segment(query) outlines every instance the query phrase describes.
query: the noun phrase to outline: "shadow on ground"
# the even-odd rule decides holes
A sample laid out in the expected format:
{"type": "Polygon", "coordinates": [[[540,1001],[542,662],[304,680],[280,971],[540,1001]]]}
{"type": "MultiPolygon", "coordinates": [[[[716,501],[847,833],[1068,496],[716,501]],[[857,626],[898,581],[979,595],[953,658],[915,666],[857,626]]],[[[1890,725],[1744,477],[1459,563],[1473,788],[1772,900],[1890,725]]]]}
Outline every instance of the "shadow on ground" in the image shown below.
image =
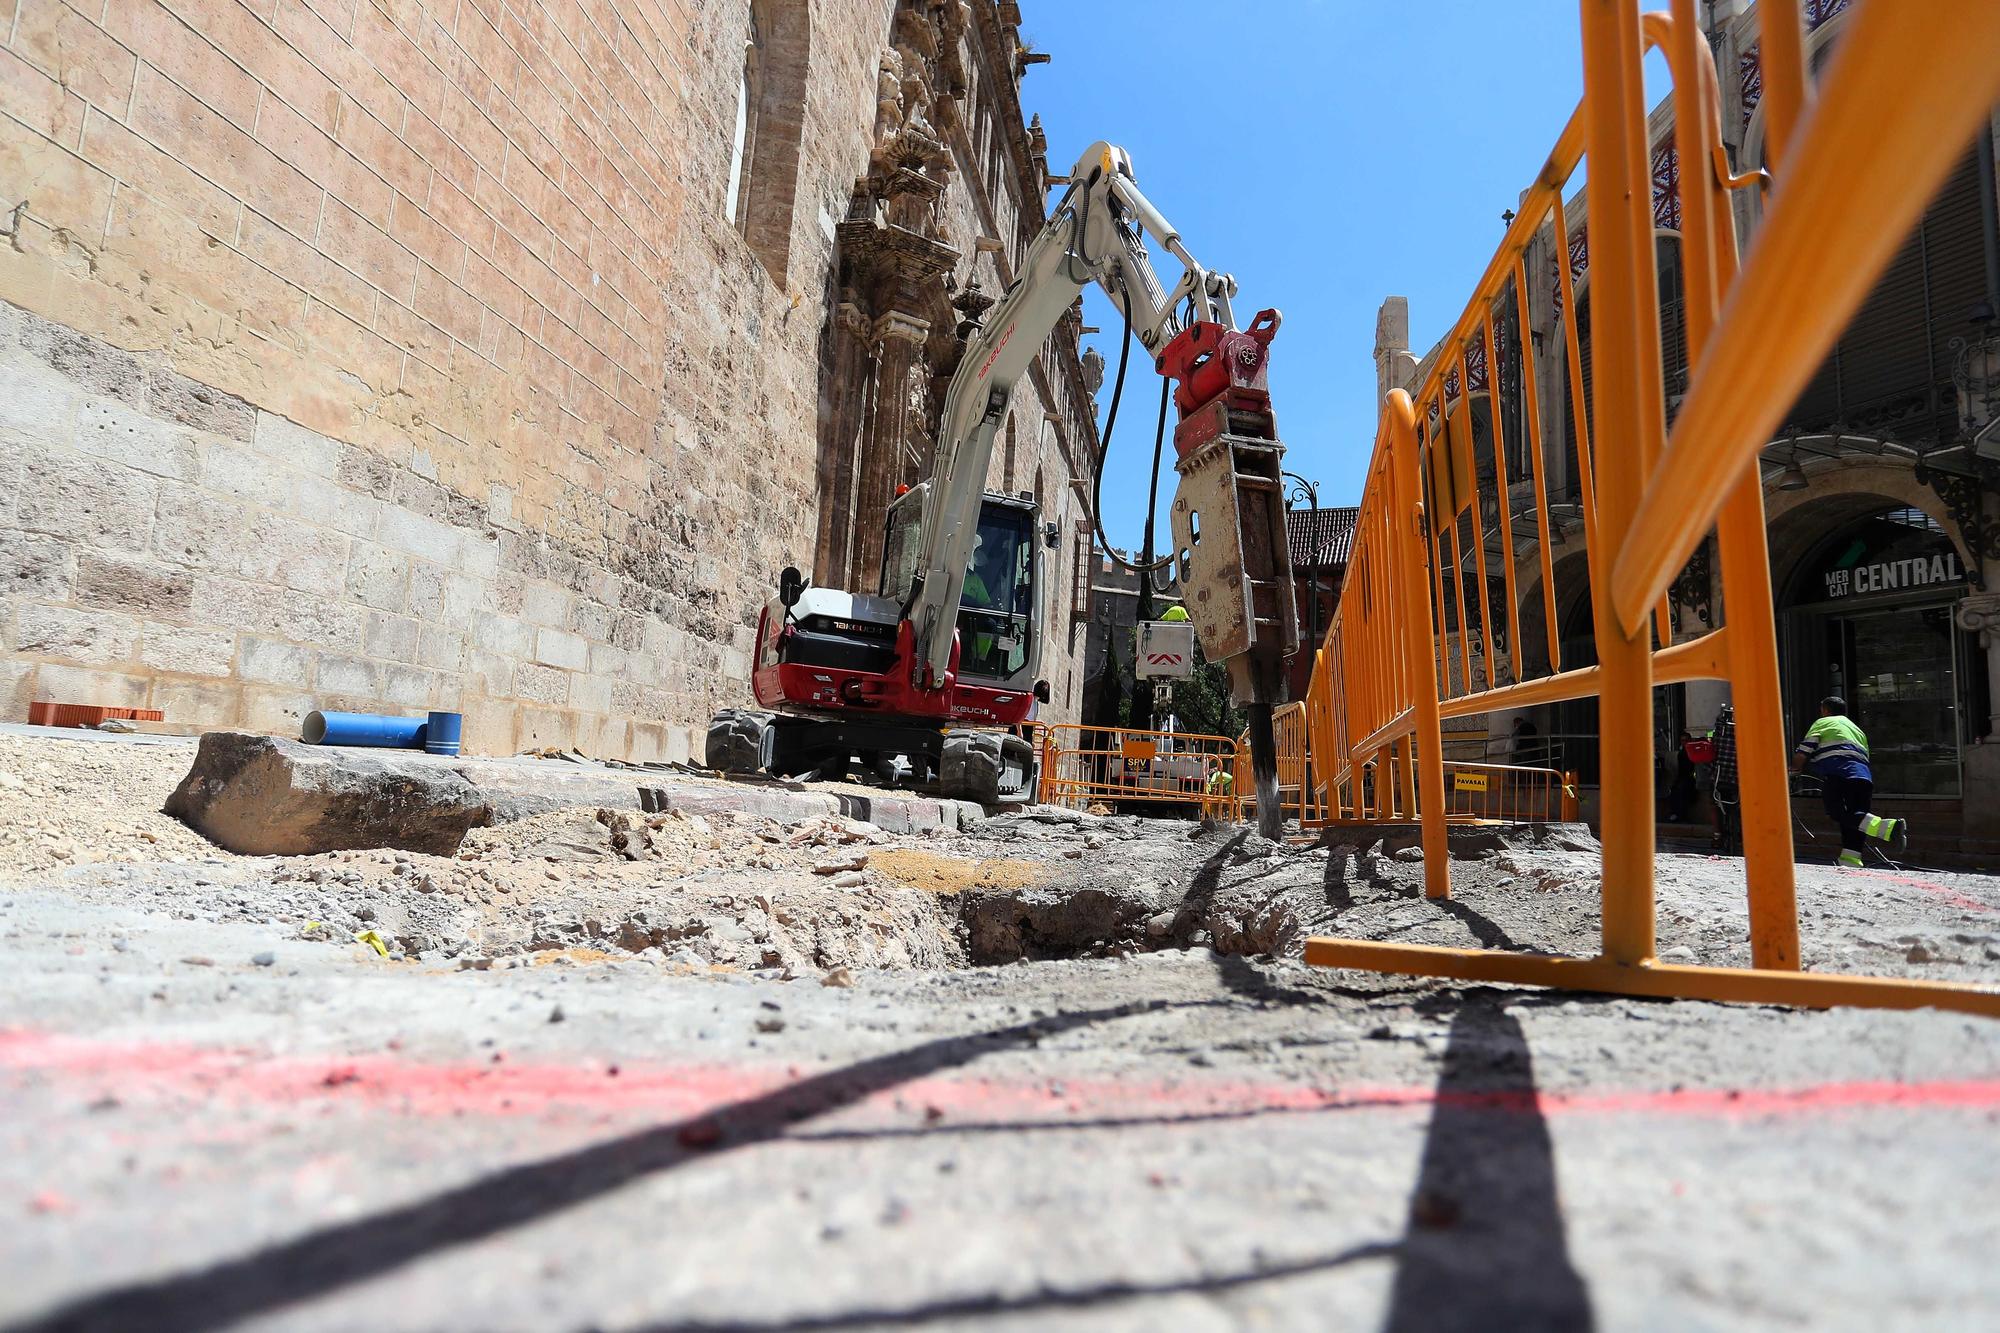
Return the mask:
{"type": "Polygon", "coordinates": [[[222,1327],[335,1293],[455,1247],[485,1239],[592,1201],[642,1178],[672,1171],[692,1161],[780,1138],[791,1125],[858,1103],[882,1091],[962,1065],[998,1051],[1036,1044],[1059,1033],[1170,1007],[1164,1000],[1052,1015],[998,1030],[932,1041],[901,1052],[861,1061],[710,1112],[501,1171],[414,1202],[330,1226],[207,1268],[87,1295],[12,1328],[19,1333],[142,1328],[161,1333],[222,1327]]]}
{"type": "Polygon", "coordinates": [[[1438,999],[1455,1007],[1394,1287],[1384,1327],[1390,1333],[1434,1333],[1438,1330],[1516,1328],[1583,1331],[1595,1326],[1591,1295],[1569,1254],[1549,1129],[1536,1103],[1532,1058],[1522,1028],[1497,993],[1472,992],[1438,999]],[[1496,1106],[1494,1094],[1510,1094],[1496,1106]]]}

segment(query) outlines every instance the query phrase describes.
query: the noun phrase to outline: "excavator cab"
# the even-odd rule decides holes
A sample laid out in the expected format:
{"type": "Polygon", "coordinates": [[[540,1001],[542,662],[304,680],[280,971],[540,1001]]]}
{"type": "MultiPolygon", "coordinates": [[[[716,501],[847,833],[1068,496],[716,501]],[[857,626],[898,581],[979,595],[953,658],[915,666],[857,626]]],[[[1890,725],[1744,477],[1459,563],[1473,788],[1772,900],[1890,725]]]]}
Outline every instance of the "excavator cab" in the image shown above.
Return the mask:
{"type": "MultiPolygon", "coordinates": [[[[988,491],[983,498],[972,553],[966,571],[957,620],[960,644],[958,677],[988,683],[1009,683],[1026,689],[1039,659],[1039,626],[1036,622],[1041,565],[1037,534],[1038,506],[1030,496],[1012,497],[988,491]]],[[[908,602],[922,546],[922,486],[900,495],[888,511],[880,596],[901,605],[908,602]]]]}

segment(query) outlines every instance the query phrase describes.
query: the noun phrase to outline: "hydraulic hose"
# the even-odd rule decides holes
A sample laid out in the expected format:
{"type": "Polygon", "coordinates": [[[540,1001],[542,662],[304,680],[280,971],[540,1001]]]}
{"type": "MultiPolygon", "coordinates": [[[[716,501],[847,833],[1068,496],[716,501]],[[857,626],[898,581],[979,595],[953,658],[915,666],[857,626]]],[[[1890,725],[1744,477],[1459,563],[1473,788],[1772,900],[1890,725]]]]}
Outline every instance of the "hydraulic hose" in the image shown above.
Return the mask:
{"type": "MultiPolygon", "coordinates": [[[[1130,302],[1124,291],[1122,276],[1120,282],[1122,299],[1118,302],[1123,320],[1120,354],[1097,465],[1094,471],[1090,507],[1094,533],[1106,556],[1118,566],[1129,571],[1150,573],[1167,567],[1173,563],[1173,554],[1147,564],[1134,563],[1119,555],[1109,542],[1102,522],[1101,499],[1102,482],[1120,404],[1128,362],[1131,337],[1130,302]]],[[[1155,480],[1160,460],[1166,408],[1165,382],[1163,383],[1160,423],[1157,433],[1153,465],[1155,480]]]]}

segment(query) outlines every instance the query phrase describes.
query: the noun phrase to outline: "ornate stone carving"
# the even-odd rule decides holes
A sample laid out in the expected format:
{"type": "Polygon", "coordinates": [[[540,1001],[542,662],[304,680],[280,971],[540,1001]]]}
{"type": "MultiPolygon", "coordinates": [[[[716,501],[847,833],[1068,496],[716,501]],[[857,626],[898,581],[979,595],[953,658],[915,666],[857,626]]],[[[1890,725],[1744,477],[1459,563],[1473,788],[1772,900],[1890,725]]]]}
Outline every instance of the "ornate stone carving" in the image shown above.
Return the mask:
{"type": "Polygon", "coordinates": [[[1085,350],[1082,356],[1082,366],[1084,386],[1089,393],[1094,395],[1103,385],[1105,373],[1105,359],[1095,347],[1091,346],[1085,350]]]}
{"type": "Polygon", "coordinates": [[[866,174],[856,182],[845,219],[835,229],[836,259],[844,303],[833,315],[834,373],[848,371],[864,378],[859,387],[836,386],[822,420],[821,513],[818,578],[847,586],[870,586],[879,572],[882,520],[896,483],[914,480],[928,463],[942,388],[969,322],[976,322],[992,300],[973,287],[953,298],[950,285],[963,253],[944,235],[942,205],[954,158],[937,126],[954,124],[965,83],[960,45],[971,13],[959,0],[899,0],[887,49],[878,57],[876,137],[866,174]],[[843,339],[863,343],[865,356],[840,358],[843,339]]]}
{"type": "Polygon", "coordinates": [[[1938,494],[1975,558],[1969,573],[1977,586],[1984,588],[1985,583],[1978,559],[2000,559],[2000,521],[1988,514],[1987,498],[2000,484],[2000,465],[1983,459],[1976,462],[1980,474],[1975,476],[1929,467],[1920,462],[1915,473],[1918,482],[1929,487],[1938,494]]]}
{"type": "Polygon", "coordinates": [[[1954,616],[1959,629],[1979,635],[1982,646],[1991,646],[2000,640],[2000,593],[1987,592],[1967,595],[1956,606],[1954,616]]]}
{"type": "Polygon", "coordinates": [[[875,136],[878,143],[887,141],[903,124],[904,94],[902,84],[903,61],[900,51],[892,49],[883,52],[879,60],[877,82],[877,113],[875,136]]]}
{"type": "Polygon", "coordinates": [[[992,307],[996,299],[985,294],[975,276],[951,301],[952,307],[960,312],[961,318],[956,328],[956,335],[962,342],[981,326],[986,311],[992,307]]]}
{"type": "Polygon", "coordinates": [[[1709,541],[1705,538],[1696,548],[1682,572],[1672,585],[1669,601],[1673,627],[1678,630],[1685,628],[1684,616],[1692,615],[1697,627],[1704,630],[1712,627],[1712,598],[1713,582],[1709,541]]]}

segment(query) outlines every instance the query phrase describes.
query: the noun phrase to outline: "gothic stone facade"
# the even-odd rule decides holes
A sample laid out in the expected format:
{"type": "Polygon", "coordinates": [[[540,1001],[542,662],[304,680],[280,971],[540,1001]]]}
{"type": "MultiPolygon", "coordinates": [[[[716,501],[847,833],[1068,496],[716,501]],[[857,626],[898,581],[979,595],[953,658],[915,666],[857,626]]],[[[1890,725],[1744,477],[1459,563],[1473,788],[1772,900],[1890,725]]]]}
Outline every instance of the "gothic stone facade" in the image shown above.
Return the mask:
{"type": "MultiPolygon", "coordinates": [[[[1040,141],[1020,116],[1018,12],[983,0],[120,0],[110,5],[0,0],[0,719],[19,720],[36,699],[162,708],[172,722],[290,731],[312,707],[464,711],[470,750],[573,745],[604,756],[686,758],[712,709],[745,701],[756,610],[783,564],[845,575],[878,526],[885,488],[919,464],[960,321],[998,290],[1043,205],[1040,141]]],[[[1072,482],[1094,444],[1071,328],[1056,339],[1020,400],[994,483],[1038,487],[1059,522],[1078,513],[1072,482]]],[[[1056,714],[1075,710],[1068,592],[1053,590],[1056,714]]]]}

